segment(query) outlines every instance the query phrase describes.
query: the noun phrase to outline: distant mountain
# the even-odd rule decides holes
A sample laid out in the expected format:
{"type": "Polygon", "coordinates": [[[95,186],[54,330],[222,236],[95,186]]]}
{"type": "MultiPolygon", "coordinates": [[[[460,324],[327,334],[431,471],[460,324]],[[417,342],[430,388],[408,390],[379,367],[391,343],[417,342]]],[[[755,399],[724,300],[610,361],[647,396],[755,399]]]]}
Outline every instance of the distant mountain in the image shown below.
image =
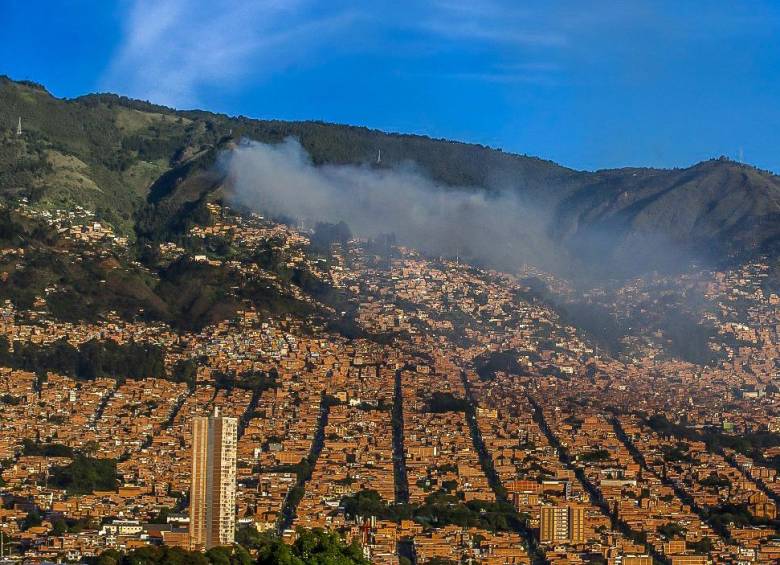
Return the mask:
{"type": "Polygon", "coordinates": [[[510,154],[486,147],[412,135],[389,134],[365,128],[312,122],[288,122],[232,117],[201,111],[180,111],[110,94],[95,94],[69,100],[55,98],[39,85],[0,77],[0,198],[24,197],[43,207],[86,206],[121,232],[152,241],[181,234],[206,202],[223,197],[223,179],[213,166],[218,155],[243,137],[273,144],[294,135],[317,164],[373,163],[380,148],[384,168],[411,161],[433,179],[445,185],[492,191],[515,190],[547,220],[550,235],[582,265],[607,274],[635,274],[649,269],[678,267],[693,258],[705,263],[747,259],[763,253],[776,257],[780,246],[780,177],[720,158],[685,169],[663,170],[641,168],[580,172],[537,158],[510,154]],[[16,136],[17,120],[22,117],[23,136],[16,136]]]}
{"type": "Polygon", "coordinates": [[[691,258],[707,263],[748,259],[761,254],[776,256],[780,239],[780,177],[722,158],[701,163],[687,169],[664,170],[642,169],[626,169],[603,171],[588,175],[584,184],[561,199],[555,207],[553,226],[557,237],[580,257],[594,259],[600,254],[625,267],[626,272],[641,272],[643,267],[674,267],[691,258]]]}

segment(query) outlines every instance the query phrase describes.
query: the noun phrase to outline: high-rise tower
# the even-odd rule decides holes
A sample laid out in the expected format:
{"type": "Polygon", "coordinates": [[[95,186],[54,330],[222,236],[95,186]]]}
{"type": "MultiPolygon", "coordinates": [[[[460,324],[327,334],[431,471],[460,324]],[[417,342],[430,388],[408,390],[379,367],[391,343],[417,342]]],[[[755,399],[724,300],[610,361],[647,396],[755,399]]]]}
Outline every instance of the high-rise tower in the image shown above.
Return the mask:
{"type": "Polygon", "coordinates": [[[217,407],[210,417],[197,417],[193,419],[192,452],[192,469],[190,499],[190,546],[194,549],[209,549],[215,546],[233,544],[235,536],[236,457],[237,430],[238,424],[236,418],[220,416],[217,407]]]}

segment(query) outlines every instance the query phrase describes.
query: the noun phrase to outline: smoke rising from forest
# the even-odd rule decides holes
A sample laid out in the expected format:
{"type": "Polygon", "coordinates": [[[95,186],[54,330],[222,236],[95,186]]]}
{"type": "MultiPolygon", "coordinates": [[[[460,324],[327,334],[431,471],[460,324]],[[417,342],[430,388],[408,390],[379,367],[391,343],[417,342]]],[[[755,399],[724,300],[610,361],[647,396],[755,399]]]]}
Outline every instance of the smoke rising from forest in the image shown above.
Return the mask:
{"type": "Polygon", "coordinates": [[[221,166],[227,170],[232,193],[237,203],[271,216],[293,218],[308,222],[346,222],[356,236],[367,237],[393,233],[399,243],[419,249],[428,254],[452,257],[459,256],[484,265],[513,270],[525,262],[551,268],[560,251],[545,236],[545,222],[538,210],[523,202],[518,194],[485,190],[481,187],[449,187],[434,182],[411,162],[390,168],[366,165],[314,165],[309,155],[296,139],[289,138],[275,145],[244,141],[232,151],[223,155],[221,166]]]}

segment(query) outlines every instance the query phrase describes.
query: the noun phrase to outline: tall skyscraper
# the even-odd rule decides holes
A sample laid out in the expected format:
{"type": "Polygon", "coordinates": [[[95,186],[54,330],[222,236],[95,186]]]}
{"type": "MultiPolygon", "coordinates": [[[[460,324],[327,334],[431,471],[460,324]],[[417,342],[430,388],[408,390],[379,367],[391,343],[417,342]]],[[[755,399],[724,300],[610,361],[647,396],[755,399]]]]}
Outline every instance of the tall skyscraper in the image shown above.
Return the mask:
{"type": "Polygon", "coordinates": [[[237,430],[238,423],[236,418],[220,416],[217,407],[210,417],[197,417],[193,419],[192,454],[192,468],[190,498],[190,546],[194,549],[209,549],[215,546],[233,544],[235,536],[236,458],[237,430]]]}
{"type": "Polygon", "coordinates": [[[574,544],[585,543],[585,507],[570,504],[557,506],[547,505],[541,506],[540,541],[544,543],[567,543],[574,544]]]}

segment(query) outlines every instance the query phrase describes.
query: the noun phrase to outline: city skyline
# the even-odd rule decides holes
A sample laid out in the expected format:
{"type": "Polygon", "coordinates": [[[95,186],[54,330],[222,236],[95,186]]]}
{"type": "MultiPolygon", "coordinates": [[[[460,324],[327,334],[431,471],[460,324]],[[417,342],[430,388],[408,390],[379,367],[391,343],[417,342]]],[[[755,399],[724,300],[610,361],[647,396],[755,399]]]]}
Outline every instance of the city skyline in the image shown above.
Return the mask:
{"type": "Polygon", "coordinates": [[[240,0],[0,1],[0,393],[0,565],[67,562],[88,565],[778,565],[780,558],[780,174],[780,2],[645,0],[467,1],[240,0]]]}

